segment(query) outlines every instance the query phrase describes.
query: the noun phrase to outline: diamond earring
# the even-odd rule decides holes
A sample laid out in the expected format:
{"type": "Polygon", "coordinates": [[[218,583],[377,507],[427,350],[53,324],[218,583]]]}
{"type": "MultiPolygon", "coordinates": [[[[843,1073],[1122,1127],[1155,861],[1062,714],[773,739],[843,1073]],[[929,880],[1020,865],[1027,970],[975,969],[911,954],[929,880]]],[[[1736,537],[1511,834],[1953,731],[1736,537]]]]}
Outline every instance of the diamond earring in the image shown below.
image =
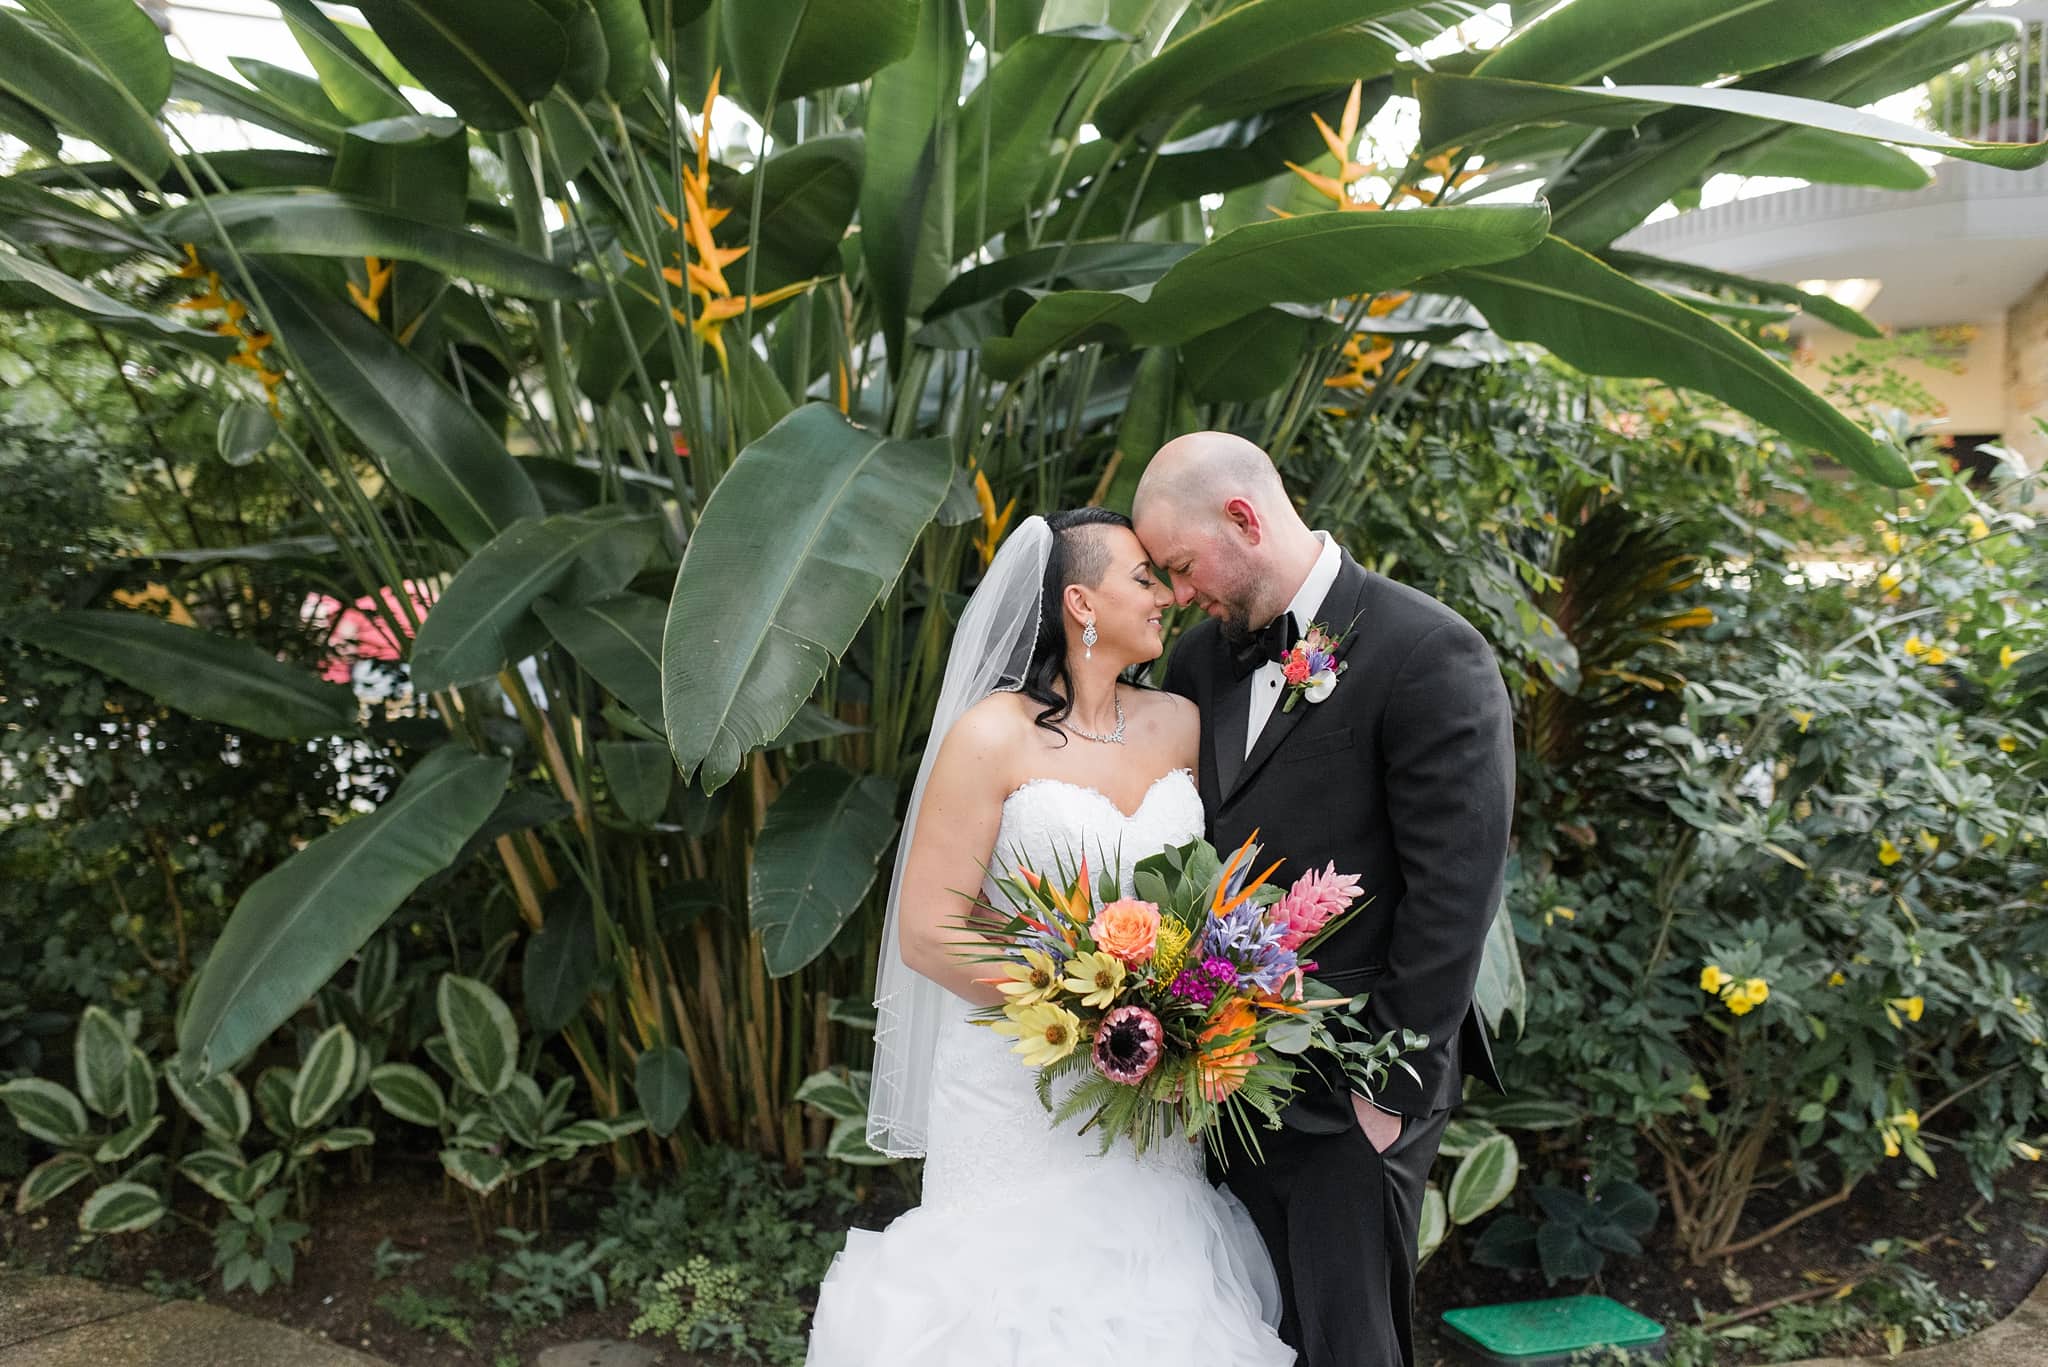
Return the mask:
{"type": "Polygon", "coordinates": [[[1084,646],[1084,658],[1092,661],[1092,646],[1100,639],[1094,622],[1091,621],[1085,624],[1082,639],[1084,646]]]}

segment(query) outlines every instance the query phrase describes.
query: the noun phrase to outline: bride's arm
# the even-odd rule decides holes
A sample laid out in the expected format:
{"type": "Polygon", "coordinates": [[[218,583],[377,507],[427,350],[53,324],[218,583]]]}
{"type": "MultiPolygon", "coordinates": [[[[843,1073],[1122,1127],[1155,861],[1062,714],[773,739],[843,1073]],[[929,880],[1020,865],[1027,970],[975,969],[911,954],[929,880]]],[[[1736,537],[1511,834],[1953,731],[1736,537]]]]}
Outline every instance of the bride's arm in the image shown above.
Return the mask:
{"type": "Polygon", "coordinates": [[[974,980],[994,975],[994,964],[962,958],[959,942],[969,935],[962,923],[971,913],[995,844],[1008,775],[1006,762],[1012,750],[1006,717],[997,705],[979,705],[965,713],[948,733],[927,780],[900,891],[899,950],[908,967],[976,1006],[996,1005],[1005,999],[993,987],[974,980]]]}

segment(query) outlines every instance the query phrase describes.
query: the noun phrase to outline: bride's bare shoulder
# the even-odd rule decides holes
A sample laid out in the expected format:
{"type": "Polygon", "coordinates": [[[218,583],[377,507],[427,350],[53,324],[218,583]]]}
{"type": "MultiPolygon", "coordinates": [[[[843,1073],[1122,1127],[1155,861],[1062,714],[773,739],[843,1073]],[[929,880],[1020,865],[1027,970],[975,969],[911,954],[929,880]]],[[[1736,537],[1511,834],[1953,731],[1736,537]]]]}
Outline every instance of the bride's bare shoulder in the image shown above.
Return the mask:
{"type": "Polygon", "coordinates": [[[984,697],[961,714],[945,737],[939,763],[949,767],[971,768],[998,782],[1003,780],[1031,723],[1024,705],[1030,701],[1015,693],[1001,692],[984,697]]]}

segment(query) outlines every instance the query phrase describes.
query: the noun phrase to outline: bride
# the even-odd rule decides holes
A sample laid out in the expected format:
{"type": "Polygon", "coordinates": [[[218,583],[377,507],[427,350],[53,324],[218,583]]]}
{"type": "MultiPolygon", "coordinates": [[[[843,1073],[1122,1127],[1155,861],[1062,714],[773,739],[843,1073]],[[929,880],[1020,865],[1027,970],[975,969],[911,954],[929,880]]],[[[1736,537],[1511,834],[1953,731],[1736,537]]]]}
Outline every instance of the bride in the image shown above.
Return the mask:
{"type": "Polygon", "coordinates": [[[890,895],[877,985],[877,1049],[868,1139],[885,1154],[924,1157],[924,1202],[879,1233],[855,1229],[822,1283],[806,1367],[1104,1367],[1192,1362],[1281,1367],[1294,1356],[1275,1334],[1280,1302],[1271,1262],[1244,1210],[1206,1182],[1200,1145],[1172,1138],[1137,1156],[1122,1142],[1102,1156],[1098,1137],[1054,1128],[1009,1040],[969,1016],[1002,997],[982,981],[992,969],[959,955],[960,921],[987,869],[1020,862],[1046,870],[1085,851],[1091,870],[1120,869],[1126,896],[1138,860],[1204,834],[1204,813],[1193,776],[1200,727],[1191,702],[1119,682],[1126,668],[1158,657],[1170,592],[1156,577],[1127,519],[1102,509],[1081,509],[1025,520],[1004,544],[962,616],[905,826],[890,895]]]}

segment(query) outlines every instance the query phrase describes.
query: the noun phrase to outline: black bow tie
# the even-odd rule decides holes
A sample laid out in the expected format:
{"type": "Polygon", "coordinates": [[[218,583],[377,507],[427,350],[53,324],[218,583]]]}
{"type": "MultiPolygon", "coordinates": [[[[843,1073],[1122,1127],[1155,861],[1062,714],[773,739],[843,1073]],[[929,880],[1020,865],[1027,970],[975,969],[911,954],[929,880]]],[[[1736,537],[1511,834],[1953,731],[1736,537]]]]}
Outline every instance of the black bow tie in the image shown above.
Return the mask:
{"type": "Polygon", "coordinates": [[[1232,661],[1234,677],[1240,680],[1252,674],[1264,663],[1281,661],[1297,642],[1299,638],[1292,612],[1285,612],[1233,649],[1232,661]]]}

